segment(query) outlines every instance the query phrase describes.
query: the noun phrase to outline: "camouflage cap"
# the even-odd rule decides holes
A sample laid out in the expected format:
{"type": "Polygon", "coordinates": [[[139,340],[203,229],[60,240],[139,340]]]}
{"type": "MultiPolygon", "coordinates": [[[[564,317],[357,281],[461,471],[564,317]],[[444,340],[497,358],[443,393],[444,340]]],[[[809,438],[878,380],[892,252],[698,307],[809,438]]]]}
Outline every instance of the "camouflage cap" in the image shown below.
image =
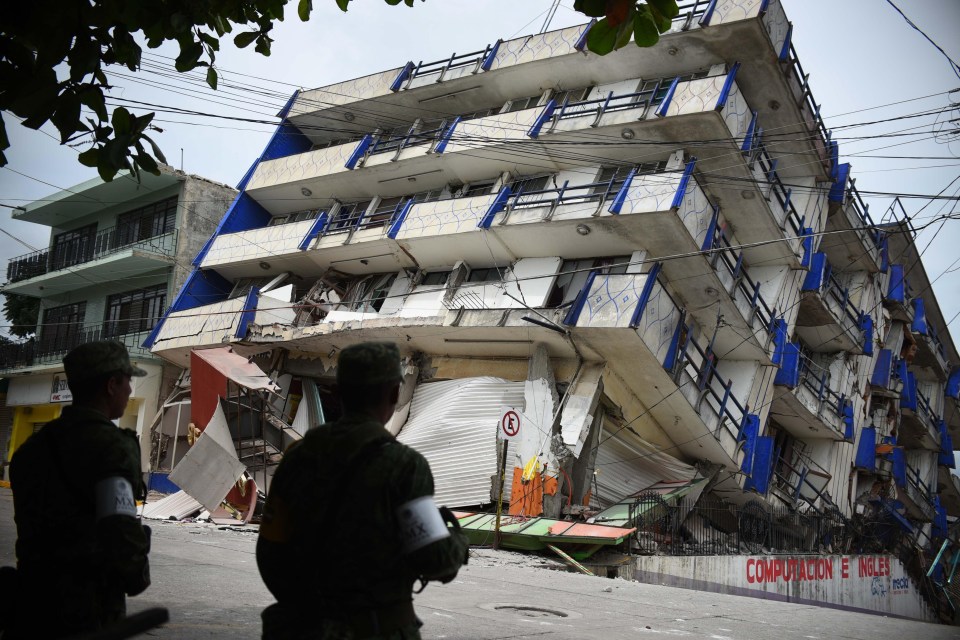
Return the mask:
{"type": "Polygon", "coordinates": [[[341,351],[338,359],[337,378],[338,384],[356,386],[402,381],[402,375],[399,350],[395,344],[390,342],[366,342],[350,346],[341,351]]]}
{"type": "Polygon", "coordinates": [[[114,341],[96,341],[82,344],[71,350],[63,359],[64,368],[68,381],[80,379],[84,377],[120,372],[132,377],[140,377],[148,375],[146,371],[131,364],[127,350],[121,343],[114,341]]]}

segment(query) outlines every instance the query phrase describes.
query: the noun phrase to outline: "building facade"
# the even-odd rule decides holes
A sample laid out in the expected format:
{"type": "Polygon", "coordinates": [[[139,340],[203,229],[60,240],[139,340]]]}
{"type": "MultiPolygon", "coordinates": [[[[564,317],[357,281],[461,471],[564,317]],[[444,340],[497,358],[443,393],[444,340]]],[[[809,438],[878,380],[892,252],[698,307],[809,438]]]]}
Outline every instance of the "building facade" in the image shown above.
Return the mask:
{"type": "Polygon", "coordinates": [[[521,426],[508,447],[505,497],[514,516],[589,514],[639,495],[665,502],[698,496],[773,530],[790,530],[789,522],[830,522],[829,534],[802,526],[793,550],[889,552],[933,550],[948,536],[947,517],[960,515],[960,491],[952,474],[952,436],[959,431],[957,355],[906,224],[875,225],[825,125],[792,42],[793,30],[778,0],[720,0],[685,4],[671,31],[653,48],[627,47],[602,58],[584,50],[590,24],[503,41],[434,62],[408,62],[380,73],[292,95],[274,136],[239,185],[240,193],[194,262],[194,271],[145,345],[169,362],[185,366],[192,351],[231,343],[238,354],[258,355],[303,412],[329,418],[338,412],[332,374],[338,349],[361,340],[395,340],[409,359],[401,406],[388,428],[426,455],[436,475],[438,499],[452,506],[488,505],[497,498],[495,425],[515,409],[521,426]]]}
{"type": "MultiPolygon", "coordinates": [[[[143,173],[139,181],[125,174],[108,183],[96,178],[35,202],[14,213],[14,218],[52,227],[48,247],[10,260],[2,292],[38,298],[40,308],[35,337],[24,343],[4,345],[0,376],[9,380],[5,404],[12,410],[12,427],[6,452],[6,461],[32,433],[57,416],[71,399],[60,360],[70,349],[84,342],[110,338],[124,343],[137,365],[148,371],[149,376],[133,379],[133,395],[119,426],[147,434],[165,393],[180,372],[141,346],[190,272],[190,263],[236,194],[235,189],[162,166],[160,176],[143,173]]],[[[149,440],[141,448],[149,451],[149,440]]]]}

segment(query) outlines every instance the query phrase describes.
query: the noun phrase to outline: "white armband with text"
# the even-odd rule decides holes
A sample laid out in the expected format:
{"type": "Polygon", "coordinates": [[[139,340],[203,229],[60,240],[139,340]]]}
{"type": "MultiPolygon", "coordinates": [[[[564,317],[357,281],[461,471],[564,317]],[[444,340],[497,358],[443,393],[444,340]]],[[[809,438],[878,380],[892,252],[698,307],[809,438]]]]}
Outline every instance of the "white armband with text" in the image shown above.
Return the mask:
{"type": "Polygon", "coordinates": [[[450,533],[436,505],[432,496],[424,496],[405,503],[397,511],[402,549],[403,554],[409,554],[432,543],[449,537],[450,533]]]}
{"type": "Polygon", "coordinates": [[[113,476],[102,480],[97,483],[95,488],[96,500],[96,520],[115,515],[123,515],[136,517],[137,513],[136,503],[134,499],[132,487],[129,481],[119,476],[113,476]]]}

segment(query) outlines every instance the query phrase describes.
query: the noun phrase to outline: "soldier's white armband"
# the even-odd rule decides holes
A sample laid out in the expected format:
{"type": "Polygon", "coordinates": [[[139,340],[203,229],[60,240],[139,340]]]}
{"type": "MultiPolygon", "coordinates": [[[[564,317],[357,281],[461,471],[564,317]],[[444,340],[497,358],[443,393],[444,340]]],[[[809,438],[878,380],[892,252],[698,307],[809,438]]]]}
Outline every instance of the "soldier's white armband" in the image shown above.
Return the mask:
{"type": "Polygon", "coordinates": [[[137,513],[132,487],[129,481],[122,477],[114,476],[102,480],[97,483],[95,488],[96,500],[96,520],[115,515],[123,515],[136,517],[137,513]]]}
{"type": "Polygon", "coordinates": [[[450,536],[447,526],[441,516],[432,496],[424,496],[406,503],[397,510],[397,515],[400,528],[400,535],[403,554],[409,554],[434,542],[441,540],[450,536]]]}

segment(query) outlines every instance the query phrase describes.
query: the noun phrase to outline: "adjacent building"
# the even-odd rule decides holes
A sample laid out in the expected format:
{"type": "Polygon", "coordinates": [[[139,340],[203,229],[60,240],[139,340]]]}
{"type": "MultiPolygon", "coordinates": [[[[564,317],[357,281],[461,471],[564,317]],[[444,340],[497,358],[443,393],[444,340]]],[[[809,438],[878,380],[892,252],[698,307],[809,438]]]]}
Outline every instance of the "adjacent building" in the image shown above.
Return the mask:
{"type": "MultiPolygon", "coordinates": [[[[960,432],[958,356],[906,223],[876,225],[827,129],[792,42],[794,32],[778,0],[719,0],[685,4],[671,31],[653,48],[628,47],[602,58],[584,50],[590,24],[492,43],[436,61],[399,61],[395,69],[292,95],[270,142],[238,185],[240,192],[194,261],[190,276],[144,345],[168,362],[187,367],[192,352],[231,343],[234,352],[255,357],[282,387],[289,421],[306,411],[312,422],[338,414],[333,372],[337,351],[360,340],[395,340],[408,358],[401,406],[388,427],[430,459],[441,503],[479,509],[497,499],[497,423],[520,432],[510,440],[504,496],[514,517],[592,514],[622,502],[645,535],[638,547],[663,546],[668,524],[689,553],[801,552],[894,554],[916,585],[914,596],[876,605],[838,596],[848,606],[923,617],[941,605],[925,573],[960,508],[960,491],[953,475],[952,437],[960,432]],[[639,517],[683,505],[670,519],[639,517]],[[922,550],[928,562],[908,568],[922,550]]],[[[811,565],[811,579],[833,579],[832,564],[811,565]]],[[[744,589],[767,576],[748,561],[744,589]]],[[[799,590],[783,597],[818,599],[799,590]]]]}
{"type": "MultiPolygon", "coordinates": [[[[90,340],[115,339],[126,345],[134,362],[150,374],[133,380],[133,395],[119,426],[147,434],[163,399],[181,372],[141,346],[191,271],[190,263],[215,227],[237,192],[229,187],[164,166],[159,176],[142,173],[139,180],[124,174],[107,183],[94,179],[53,194],[14,212],[13,218],[51,227],[49,246],[8,261],[7,280],[0,291],[40,299],[36,336],[24,343],[3,346],[0,362],[0,376],[9,380],[5,402],[12,412],[12,428],[6,453],[6,461],[31,434],[56,417],[71,398],[60,359],[73,347],[90,340]]],[[[143,440],[142,450],[150,452],[150,440],[143,440]]]]}

